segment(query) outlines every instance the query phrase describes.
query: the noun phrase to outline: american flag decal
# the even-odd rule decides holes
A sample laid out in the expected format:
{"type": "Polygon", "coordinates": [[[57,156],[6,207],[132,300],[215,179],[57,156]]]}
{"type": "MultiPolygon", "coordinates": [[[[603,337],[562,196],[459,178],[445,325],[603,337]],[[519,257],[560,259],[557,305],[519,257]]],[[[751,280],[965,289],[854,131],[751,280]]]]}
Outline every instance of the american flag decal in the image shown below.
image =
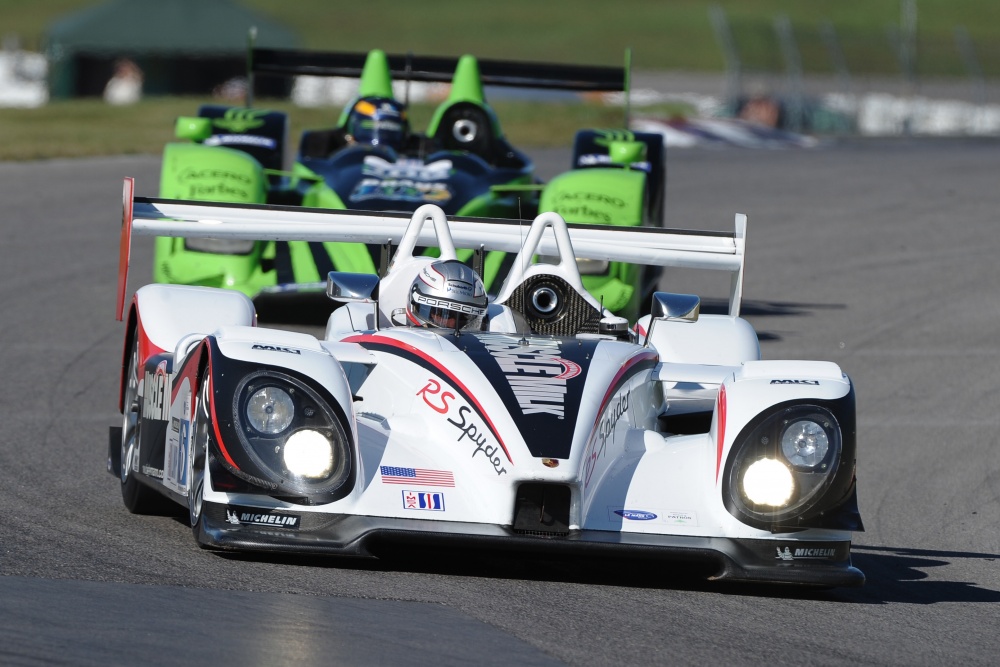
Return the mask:
{"type": "Polygon", "coordinates": [[[449,471],[388,466],[379,466],[383,484],[400,484],[430,486],[451,487],[455,486],[453,473],[449,471]]]}

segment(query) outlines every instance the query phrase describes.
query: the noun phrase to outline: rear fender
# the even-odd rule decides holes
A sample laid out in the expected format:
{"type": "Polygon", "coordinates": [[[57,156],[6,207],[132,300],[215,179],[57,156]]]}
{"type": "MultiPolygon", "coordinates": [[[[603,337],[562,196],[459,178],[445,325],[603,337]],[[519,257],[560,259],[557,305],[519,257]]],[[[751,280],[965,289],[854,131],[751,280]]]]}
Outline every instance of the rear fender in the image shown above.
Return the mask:
{"type": "Polygon", "coordinates": [[[726,413],[726,436],[727,442],[753,419],[777,404],[798,401],[837,401],[851,392],[851,382],[836,363],[824,361],[787,360],[756,360],[743,363],[741,368],[724,383],[727,404],[726,413]]]}
{"type": "Polygon", "coordinates": [[[651,316],[646,315],[637,322],[636,328],[640,343],[645,344],[649,335],[648,344],[657,350],[661,358],[672,363],[726,366],[738,366],[747,361],[759,360],[761,355],[758,338],[752,326],[745,319],[721,315],[702,314],[695,322],[662,320],[654,323],[650,331],[651,316]]]}
{"type": "Polygon", "coordinates": [[[172,285],[150,284],[139,289],[135,294],[128,314],[120,377],[119,411],[123,410],[124,391],[127,382],[128,356],[134,343],[138,345],[140,369],[144,367],[148,359],[155,355],[179,351],[178,360],[189,347],[181,344],[214,331],[221,326],[236,324],[255,325],[256,315],[251,300],[240,292],[207,288],[172,285]]]}
{"type": "Polygon", "coordinates": [[[209,335],[221,327],[235,325],[255,326],[256,316],[252,301],[245,295],[237,291],[188,286],[151,284],[138,289],[134,298],[134,307],[137,321],[141,322],[142,336],[154,347],[160,350],[173,352],[182,341],[194,334],[209,335]]]}

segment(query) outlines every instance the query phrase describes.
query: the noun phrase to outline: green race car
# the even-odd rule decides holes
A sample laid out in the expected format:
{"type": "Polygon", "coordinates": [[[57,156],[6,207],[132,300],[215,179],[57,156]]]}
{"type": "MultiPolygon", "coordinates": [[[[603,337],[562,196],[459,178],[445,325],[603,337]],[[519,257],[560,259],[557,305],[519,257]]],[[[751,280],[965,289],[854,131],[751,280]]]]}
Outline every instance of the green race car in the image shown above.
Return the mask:
{"type": "MultiPolygon", "coordinates": [[[[410,211],[432,202],[450,215],[483,218],[529,219],[544,211],[557,211],[569,222],[622,226],[661,226],[665,183],[665,151],[661,135],[587,129],[577,133],[571,169],[544,184],[535,176],[532,159],[506,141],[495,113],[486,101],[483,86],[507,86],[584,91],[626,90],[627,68],[591,67],[486,60],[387,55],[379,50],[358,54],[252,48],[249,56],[252,75],[311,75],[360,77],[357,97],[345,107],[336,127],[303,132],[291,169],[286,169],[285,157],[289,144],[288,118],[284,113],[249,107],[201,106],[197,116],[177,119],[176,133],[181,142],[168,143],[164,151],[160,188],[160,198],[376,211],[410,211]],[[393,81],[450,82],[450,94],[437,108],[423,133],[410,128],[406,105],[393,96],[393,81]]],[[[383,248],[361,244],[190,239],[158,237],[153,277],[157,282],[230,287],[253,298],[315,291],[329,271],[378,273],[383,248]]],[[[585,286],[610,309],[633,320],[642,299],[651,293],[658,276],[628,264],[588,260],[579,262],[585,286]]],[[[488,291],[497,291],[496,276],[506,274],[508,255],[494,251],[477,260],[470,250],[460,257],[480,270],[488,291]]]]}

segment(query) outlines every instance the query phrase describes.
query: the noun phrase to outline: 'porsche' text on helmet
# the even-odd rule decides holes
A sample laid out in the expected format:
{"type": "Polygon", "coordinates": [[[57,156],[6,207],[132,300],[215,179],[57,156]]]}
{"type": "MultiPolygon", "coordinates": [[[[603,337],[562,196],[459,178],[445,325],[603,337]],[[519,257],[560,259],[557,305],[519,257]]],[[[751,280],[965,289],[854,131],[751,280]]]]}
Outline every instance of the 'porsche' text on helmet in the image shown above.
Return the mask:
{"type": "Polygon", "coordinates": [[[412,323],[422,326],[462,330],[479,330],[487,310],[487,297],[482,281],[473,269],[456,260],[442,260],[426,265],[411,285],[407,313],[412,323]]]}

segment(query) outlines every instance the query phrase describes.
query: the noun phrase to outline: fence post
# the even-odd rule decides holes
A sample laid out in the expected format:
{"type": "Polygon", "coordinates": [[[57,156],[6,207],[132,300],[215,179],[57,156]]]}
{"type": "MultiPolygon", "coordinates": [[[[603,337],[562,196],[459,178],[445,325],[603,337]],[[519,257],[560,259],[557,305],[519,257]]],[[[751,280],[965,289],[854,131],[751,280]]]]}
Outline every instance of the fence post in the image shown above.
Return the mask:
{"type": "Polygon", "coordinates": [[[742,67],[735,41],[724,10],[720,5],[712,5],[709,9],[709,14],[715,35],[723,54],[726,71],[726,104],[738,99],[741,91],[742,67]]]}
{"type": "Polygon", "coordinates": [[[787,106],[786,128],[794,132],[801,132],[803,127],[804,104],[803,77],[800,53],[795,40],[791,22],[787,15],[782,14],[774,17],[774,28],[777,35],[782,56],[785,62],[786,78],[789,91],[787,106]]]}

